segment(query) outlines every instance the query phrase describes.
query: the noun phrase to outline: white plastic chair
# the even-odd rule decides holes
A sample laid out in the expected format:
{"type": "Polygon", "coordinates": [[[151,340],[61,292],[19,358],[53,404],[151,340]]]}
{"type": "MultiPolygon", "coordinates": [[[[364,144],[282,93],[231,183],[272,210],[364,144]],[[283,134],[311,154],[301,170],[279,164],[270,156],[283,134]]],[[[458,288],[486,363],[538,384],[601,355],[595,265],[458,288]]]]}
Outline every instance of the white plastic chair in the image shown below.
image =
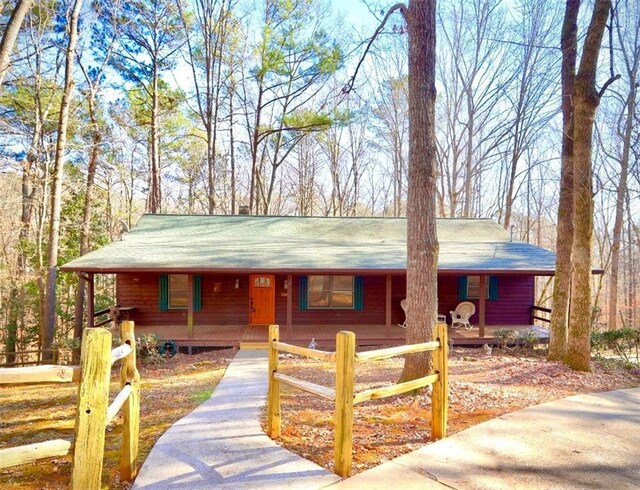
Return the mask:
{"type": "Polygon", "coordinates": [[[465,329],[469,330],[473,328],[469,320],[471,316],[475,313],[475,306],[473,303],[465,301],[457,305],[454,311],[449,311],[452,319],[452,328],[459,328],[456,325],[465,327],[465,329]]]}

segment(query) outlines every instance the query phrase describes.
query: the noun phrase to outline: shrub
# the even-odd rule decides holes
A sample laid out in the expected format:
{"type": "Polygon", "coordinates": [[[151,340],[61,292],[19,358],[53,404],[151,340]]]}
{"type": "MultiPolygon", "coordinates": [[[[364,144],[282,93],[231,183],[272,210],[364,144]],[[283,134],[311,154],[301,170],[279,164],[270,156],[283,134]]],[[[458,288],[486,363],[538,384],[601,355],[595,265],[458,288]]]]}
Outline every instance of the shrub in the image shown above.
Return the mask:
{"type": "Polygon", "coordinates": [[[161,356],[158,350],[159,338],[158,334],[143,334],[136,339],[137,354],[139,361],[149,364],[159,364],[164,362],[165,358],[161,356]]]}
{"type": "Polygon", "coordinates": [[[600,332],[593,332],[591,336],[591,345],[594,351],[601,355],[605,351],[611,351],[627,364],[640,364],[640,330],[631,328],[623,328],[623,329],[600,332]]]}
{"type": "Polygon", "coordinates": [[[532,329],[528,329],[518,333],[517,338],[517,342],[522,344],[528,348],[532,348],[540,342],[540,337],[536,331],[532,329]]]}
{"type": "Polygon", "coordinates": [[[498,339],[500,348],[506,347],[510,344],[514,344],[516,341],[518,336],[516,331],[509,329],[502,328],[494,331],[494,336],[498,339]]]}

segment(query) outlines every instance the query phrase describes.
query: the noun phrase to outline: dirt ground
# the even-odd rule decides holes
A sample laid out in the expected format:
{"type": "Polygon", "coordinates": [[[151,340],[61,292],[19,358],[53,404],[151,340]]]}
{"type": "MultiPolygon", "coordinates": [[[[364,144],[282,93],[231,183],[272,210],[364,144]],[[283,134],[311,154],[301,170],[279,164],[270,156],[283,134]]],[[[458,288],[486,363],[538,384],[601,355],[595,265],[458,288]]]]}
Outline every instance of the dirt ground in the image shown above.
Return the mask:
{"type": "MultiPolygon", "coordinates": [[[[611,362],[594,362],[592,373],[575,372],[559,363],[547,363],[540,351],[494,349],[490,355],[482,349],[456,349],[450,355],[450,386],[448,432],[452,434],[484,421],[530,406],[578,394],[627,388],[640,385],[640,369],[631,370],[620,367],[611,362]]],[[[431,404],[427,389],[417,395],[392,397],[356,405],[354,410],[353,475],[430,443],[431,404]]],[[[276,441],[288,449],[333,471],[333,406],[331,402],[284,386],[282,398],[282,436],[276,441]]],[[[356,391],[392,384],[398,380],[404,362],[402,358],[356,364],[356,391]]],[[[281,357],[281,368],[284,373],[326,386],[333,386],[332,365],[287,355],[281,357]]]]}
{"type": "MultiPolygon", "coordinates": [[[[541,354],[533,351],[503,351],[495,348],[490,356],[482,349],[456,349],[450,355],[450,393],[449,434],[508,412],[575,394],[618,389],[640,385],[640,370],[624,369],[609,361],[606,365],[595,361],[593,373],[576,373],[557,363],[547,363],[541,354]]],[[[206,352],[191,356],[180,354],[163,364],[142,366],[140,457],[142,462],[157,439],[171,424],[191,411],[209,397],[236,350],[206,352]]],[[[357,405],[355,409],[353,473],[358,473],[430,442],[430,400],[427,392],[413,396],[398,396],[357,405]]],[[[72,438],[74,421],[77,385],[0,387],[0,449],[56,438],[72,438]]],[[[278,442],[287,448],[329,469],[333,466],[333,407],[331,403],[285,386],[282,401],[283,433],[278,442]]],[[[0,470],[0,488],[4,490],[47,489],[68,489],[72,457],[67,456],[0,470]]],[[[357,391],[392,384],[398,379],[403,363],[401,358],[357,364],[357,391]]],[[[333,386],[332,365],[282,354],[281,365],[285,373],[327,386],[333,386]]],[[[130,485],[117,479],[120,437],[119,419],[107,429],[103,478],[104,488],[125,489],[130,485]]],[[[117,370],[113,369],[112,398],[118,390],[117,370]]]]}
{"type": "MultiPolygon", "coordinates": [[[[165,430],[208,398],[223,375],[226,367],[237,351],[232,349],[206,352],[194,355],[179,354],[162,364],[140,366],[141,388],[140,462],[144,461],[152,446],[165,430]]],[[[11,447],[59,438],[72,439],[77,398],[77,385],[33,385],[10,387],[0,387],[0,448],[11,447]]],[[[72,455],[0,470],[0,490],[67,489],[70,479],[72,455]]],[[[120,416],[107,428],[102,482],[105,488],[116,489],[128,488],[130,484],[119,481],[120,416]]],[[[111,400],[119,390],[118,366],[113,369],[111,392],[111,400]]]]}

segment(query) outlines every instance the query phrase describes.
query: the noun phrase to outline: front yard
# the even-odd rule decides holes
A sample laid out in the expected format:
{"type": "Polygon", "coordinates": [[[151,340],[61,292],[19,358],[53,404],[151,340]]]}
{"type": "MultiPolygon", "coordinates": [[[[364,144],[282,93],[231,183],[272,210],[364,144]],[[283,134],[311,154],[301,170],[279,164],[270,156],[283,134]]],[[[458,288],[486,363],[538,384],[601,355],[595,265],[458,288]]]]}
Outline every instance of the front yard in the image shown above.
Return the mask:
{"type": "MultiPolygon", "coordinates": [[[[559,363],[547,363],[540,351],[495,349],[490,354],[482,349],[467,349],[455,348],[450,356],[450,397],[448,431],[452,434],[484,421],[530,406],[578,394],[634,387],[640,385],[640,369],[627,369],[614,362],[594,362],[594,371],[590,373],[576,372],[559,363]]],[[[429,394],[423,392],[415,396],[398,396],[356,405],[354,410],[353,475],[418,448],[430,442],[431,407],[429,394]]],[[[282,436],[276,441],[286,448],[333,471],[333,403],[283,385],[281,409],[282,417],[282,436]]],[[[392,384],[398,380],[403,364],[402,357],[387,360],[356,364],[356,391],[392,384]]],[[[333,386],[333,365],[289,355],[282,355],[279,370],[286,374],[322,385],[333,386]]],[[[266,428],[266,416],[262,426],[266,428]]]]}

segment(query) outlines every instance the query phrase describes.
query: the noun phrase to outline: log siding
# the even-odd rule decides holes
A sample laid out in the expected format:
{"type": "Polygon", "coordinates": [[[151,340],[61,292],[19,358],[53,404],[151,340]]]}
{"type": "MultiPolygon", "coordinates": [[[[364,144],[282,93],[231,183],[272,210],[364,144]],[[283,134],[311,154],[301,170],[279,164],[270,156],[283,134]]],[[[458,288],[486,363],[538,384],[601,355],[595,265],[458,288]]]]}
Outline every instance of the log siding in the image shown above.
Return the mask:
{"type": "MultiPolygon", "coordinates": [[[[362,312],[351,309],[309,309],[301,312],[298,307],[299,276],[293,275],[285,290],[285,282],[288,276],[284,274],[275,274],[275,296],[276,324],[287,325],[287,297],[292,294],[292,325],[344,325],[355,324],[384,325],[386,318],[386,275],[363,276],[364,306],[362,312]]],[[[228,325],[249,324],[249,274],[207,274],[203,273],[201,283],[201,311],[194,311],[194,325],[228,325]],[[239,288],[235,288],[236,280],[240,281],[239,288]]],[[[159,274],[145,273],[122,273],[117,275],[117,301],[119,305],[136,307],[131,316],[139,325],[187,325],[187,310],[176,310],[160,311],[159,302],[159,274]]],[[[515,275],[500,275],[498,281],[498,300],[486,302],[486,325],[528,325],[530,321],[530,307],[534,299],[535,278],[531,276],[515,275]]],[[[440,275],[438,279],[439,297],[439,313],[446,314],[449,322],[449,312],[460,302],[458,298],[458,275],[440,275]]],[[[391,297],[391,325],[404,322],[404,314],[399,303],[406,295],[406,279],[404,275],[393,275],[391,279],[392,288],[391,297]]],[[[470,320],[477,325],[478,311],[470,320]]],[[[478,300],[473,301],[478,309],[478,300]]]]}

